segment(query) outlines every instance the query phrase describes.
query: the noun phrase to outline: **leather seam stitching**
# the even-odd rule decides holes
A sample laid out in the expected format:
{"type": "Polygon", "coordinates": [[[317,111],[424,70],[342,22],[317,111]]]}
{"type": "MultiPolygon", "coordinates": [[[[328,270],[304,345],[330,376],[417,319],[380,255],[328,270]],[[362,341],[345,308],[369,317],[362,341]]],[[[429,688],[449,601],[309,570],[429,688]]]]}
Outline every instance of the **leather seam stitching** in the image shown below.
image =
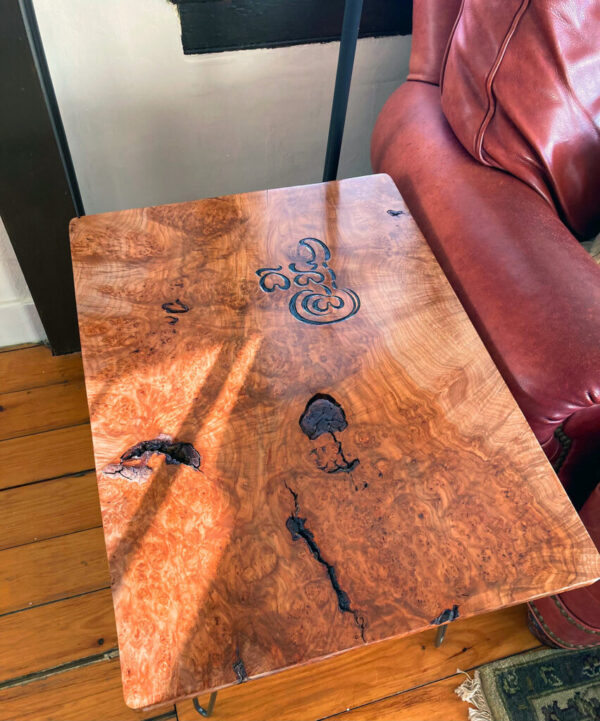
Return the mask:
{"type": "Polygon", "coordinates": [[[493,83],[504,57],[509,44],[522,18],[530,3],[530,0],[522,0],[521,4],[515,14],[486,79],[486,91],[488,103],[487,109],[476,137],[474,150],[477,158],[485,165],[492,166],[492,164],[483,157],[482,150],[484,135],[491,121],[496,109],[495,97],[493,91],[493,83]]]}
{"type": "Polygon", "coordinates": [[[411,76],[407,76],[406,82],[414,82],[423,83],[434,86],[434,87],[438,87],[438,83],[434,82],[435,81],[428,80],[423,77],[418,77],[419,74],[415,74],[411,76]]]}
{"type": "Polygon", "coordinates": [[[600,631],[595,630],[584,626],[572,615],[564,605],[561,599],[555,596],[551,596],[552,599],[560,612],[566,619],[568,621],[579,629],[583,632],[593,635],[600,635],[600,631]]]}
{"type": "Polygon", "coordinates": [[[457,27],[462,16],[465,4],[465,0],[462,0],[457,16],[455,20],[445,49],[441,67],[439,83],[440,87],[440,91],[442,94],[443,89],[446,67],[451,45],[452,44],[457,27]]]}
{"type": "Polygon", "coordinates": [[[553,436],[557,439],[561,447],[560,453],[556,459],[552,464],[555,473],[558,474],[567,458],[570,449],[572,444],[572,439],[568,437],[564,430],[564,422],[555,429],[553,436]]]}
{"type": "Polygon", "coordinates": [[[569,648],[575,648],[579,649],[588,648],[588,646],[571,643],[562,639],[558,636],[548,627],[540,613],[533,603],[529,603],[529,607],[533,614],[535,620],[541,625],[543,629],[550,638],[564,647],[569,648]]]}

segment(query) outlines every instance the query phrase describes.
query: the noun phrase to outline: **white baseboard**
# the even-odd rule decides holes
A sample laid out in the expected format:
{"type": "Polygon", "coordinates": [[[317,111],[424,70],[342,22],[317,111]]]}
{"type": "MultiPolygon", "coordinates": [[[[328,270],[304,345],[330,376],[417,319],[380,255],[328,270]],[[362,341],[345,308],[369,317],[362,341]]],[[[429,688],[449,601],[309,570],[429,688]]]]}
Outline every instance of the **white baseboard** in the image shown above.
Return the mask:
{"type": "Polygon", "coordinates": [[[46,340],[46,336],[37,312],[31,299],[26,299],[0,303],[0,347],[24,343],[38,342],[46,340]]]}

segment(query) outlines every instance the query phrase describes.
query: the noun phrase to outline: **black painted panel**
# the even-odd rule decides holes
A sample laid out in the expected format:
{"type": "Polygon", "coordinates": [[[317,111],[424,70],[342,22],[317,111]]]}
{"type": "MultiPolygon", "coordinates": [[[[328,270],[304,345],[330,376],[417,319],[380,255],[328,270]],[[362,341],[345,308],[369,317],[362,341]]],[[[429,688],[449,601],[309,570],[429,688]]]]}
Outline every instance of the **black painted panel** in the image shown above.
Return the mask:
{"type": "MultiPolygon", "coordinates": [[[[340,37],[345,0],[174,0],[178,6],[181,21],[183,50],[185,54],[194,54],[253,48],[273,47],[336,40],[340,37]]],[[[359,37],[411,34],[412,0],[364,0],[359,37]]]]}

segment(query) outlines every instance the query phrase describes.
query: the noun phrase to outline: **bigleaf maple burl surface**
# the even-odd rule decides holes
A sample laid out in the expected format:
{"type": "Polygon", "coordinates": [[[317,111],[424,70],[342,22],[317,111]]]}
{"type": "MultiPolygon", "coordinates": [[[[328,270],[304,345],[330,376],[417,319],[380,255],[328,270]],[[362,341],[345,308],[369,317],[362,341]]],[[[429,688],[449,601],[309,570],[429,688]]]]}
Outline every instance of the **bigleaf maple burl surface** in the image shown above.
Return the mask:
{"type": "Polygon", "coordinates": [[[600,576],[599,556],[517,407],[390,179],[377,176],[90,216],[72,222],[71,237],[83,355],[106,544],[109,558],[125,696],[132,707],[145,707],[237,683],[349,649],[588,583],[600,576]]]}

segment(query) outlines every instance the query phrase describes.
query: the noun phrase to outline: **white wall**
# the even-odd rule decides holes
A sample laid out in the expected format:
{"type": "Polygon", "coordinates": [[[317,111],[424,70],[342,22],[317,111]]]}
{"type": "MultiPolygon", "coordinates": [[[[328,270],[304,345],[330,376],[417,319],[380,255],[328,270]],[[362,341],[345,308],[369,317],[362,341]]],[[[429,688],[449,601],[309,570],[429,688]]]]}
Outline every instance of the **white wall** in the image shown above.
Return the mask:
{"type": "MultiPolygon", "coordinates": [[[[38,22],[81,189],[86,212],[91,213],[273,187],[313,182],[321,180],[338,48],[338,43],[316,44],[269,50],[254,50],[191,56],[183,56],[176,6],[166,0],[34,0],[38,22]]],[[[391,91],[400,84],[407,74],[410,37],[359,40],[340,174],[340,178],[370,172],[369,141],[376,114],[391,91]]]]}
{"type": "MultiPolygon", "coordinates": [[[[87,214],[274,187],[316,182],[321,180],[339,43],[314,44],[267,50],[254,50],[192,56],[183,56],[176,6],[166,0],[34,0],[34,6],[87,214]]],[[[360,40],[358,45],[339,175],[347,177],[370,173],[369,142],[375,118],[386,98],[407,77],[410,36],[360,40]]],[[[43,334],[8,242],[0,237],[0,304],[13,304],[0,322],[0,346],[41,338],[43,334]]]]}
{"type": "Polygon", "coordinates": [[[15,344],[40,341],[45,339],[45,334],[16,257],[3,223],[0,217],[0,347],[15,344]]]}

